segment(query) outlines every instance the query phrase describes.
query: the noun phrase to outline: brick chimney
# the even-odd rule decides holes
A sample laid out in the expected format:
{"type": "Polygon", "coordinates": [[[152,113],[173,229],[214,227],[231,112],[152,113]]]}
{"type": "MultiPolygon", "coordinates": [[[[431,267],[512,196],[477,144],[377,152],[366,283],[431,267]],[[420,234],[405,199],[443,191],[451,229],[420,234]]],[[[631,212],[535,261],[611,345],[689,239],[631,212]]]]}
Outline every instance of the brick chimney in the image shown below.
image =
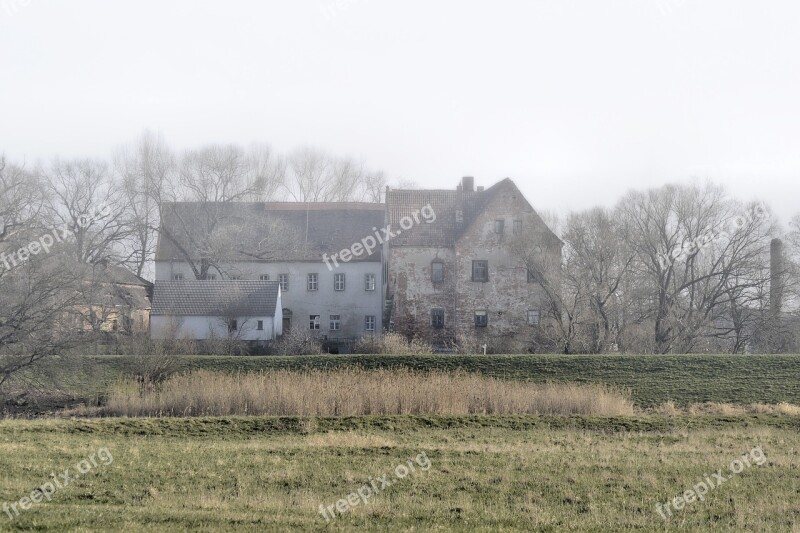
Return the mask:
{"type": "Polygon", "coordinates": [[[784,292],[784,269],[783,244],[780,239],[775,238],[771,241],[770,248],[770,309],[775,318],[781,314],[784,292]]]}
{"type": "Polygon", "coordinates": [[[462,178],[462,190],[465,192],[473,192],[474,190],[474,177],[470,176],[467,176],[462,178]]]}

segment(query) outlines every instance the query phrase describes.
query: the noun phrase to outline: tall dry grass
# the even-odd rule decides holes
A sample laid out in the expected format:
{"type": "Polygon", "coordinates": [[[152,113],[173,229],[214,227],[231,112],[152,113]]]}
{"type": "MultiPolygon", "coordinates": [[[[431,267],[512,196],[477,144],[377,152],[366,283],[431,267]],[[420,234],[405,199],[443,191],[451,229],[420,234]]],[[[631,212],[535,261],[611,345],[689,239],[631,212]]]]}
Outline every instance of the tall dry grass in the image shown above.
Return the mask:
{"type": "Polygon", "coordinates": [[[355,416],[359,415],[430,414],[460,415],[465,414],[566,414],[633,415],[633,404],[628,394],[601,385],[535,384],[501,380],[463,372],[449,373],[418,373],[403,369],[384,369],[372,371],[349,369],[332,372],[304,372],[276,371],[233,375],[202,370],[174,376],[159,386],[143,386],[134,380],[121,382],[112,387],[105,412],[117,416],[212,416],[245,415],[300,416],[355,416]]]}

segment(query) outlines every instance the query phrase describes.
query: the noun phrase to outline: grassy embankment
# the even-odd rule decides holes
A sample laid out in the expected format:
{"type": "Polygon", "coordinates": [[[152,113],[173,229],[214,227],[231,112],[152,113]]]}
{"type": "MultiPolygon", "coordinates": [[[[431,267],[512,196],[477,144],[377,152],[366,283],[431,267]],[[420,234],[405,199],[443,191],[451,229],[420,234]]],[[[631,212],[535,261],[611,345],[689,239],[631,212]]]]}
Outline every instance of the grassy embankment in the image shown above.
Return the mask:
{"type": "MultiPolygon", "coordinates": [[[[715,402],[739,404],[788,402],[800,406],[800,356],[788,355],[746,356],[714,355],[682,356],[570,356],[556,355],[514,356],[368,356],[248,357],[185,356],[177,358],[176,368],[180,371],[199,369],[229,372],[248,372],[266,370],[333,370],[352,367],[371,369],[400,367],[418,371],[454,371],[459,369],[498,378],[534,382],[593,383],[629,390],[636,407],[655,407],[671,400],[679,406],[705,402],[715,402]]],[[[92,356],[64,361],[54,361],[35,379],[46,388],[50,384],[58,384],[66,395],[72,397],[72,402],[91,402],[106,392],[110,384],[133,371],[139,363],[135,357],[92,356]]]]}

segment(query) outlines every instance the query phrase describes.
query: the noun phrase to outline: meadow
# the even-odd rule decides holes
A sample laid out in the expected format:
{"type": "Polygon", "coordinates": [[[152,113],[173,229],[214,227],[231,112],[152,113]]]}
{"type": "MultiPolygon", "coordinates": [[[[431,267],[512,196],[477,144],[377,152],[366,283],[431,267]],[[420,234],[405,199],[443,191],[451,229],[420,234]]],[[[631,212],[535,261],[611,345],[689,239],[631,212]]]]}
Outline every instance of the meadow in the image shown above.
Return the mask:
{"type": "Polygon", "coordinates": [[[0,421],[0,502],[15,502],[49,479],[50,473],[72,468],[103,447],[114,460],[109,464],[100,464],[44,501],[10,518],[0,514],[0,530],[77,531],[531,531],[791,531],[800,528],[798,418],[778,415],[729,417],[604,417],[526,416],[334,417],[246,417],[0,421]],[[664,520],[656,509],[721,469],[727,480],[664,520]],[[387,481],[364,502],[336,510],[336,504],[381,478],[387,481]],[[764,453],[763,465],[752,461],[735,476],[728,466],[757,447],[764,453]],[[422,455],[428,460],[407,473],[397,469],[422,455]],[[334,517],[326,511],[334,504],[334,517]]]}
{"type": "Polygon", "coordinates": [[[796,407],[781,402],[800,404],[797,378],[800,358],[785,356],[321,356],[313,357],[179,357],[170,363],[173,374],[157,385],[126,379],[153,361],[134,357],[92,357],[56,360],[28,379],[43,388],[59,382],[61,396],[45,409],[58,416],[0,419],[0,472],[0,531],[570,531],[800,531],[800,416],[796,407]],[[37,490],[65,471],[77,478],[51,494],[37,490]],[[389,390],[385,403],[364,404],[363,396],[389,390]],[[608,394],[616,411],[599,409],[599,394],[608,394]],[[709,409],[702,402],[728,403],[709,409]],[[726,478],[716,487],[715,473],[726,478]],[[70,410],[52,411],[58,403],[70,410]]]}

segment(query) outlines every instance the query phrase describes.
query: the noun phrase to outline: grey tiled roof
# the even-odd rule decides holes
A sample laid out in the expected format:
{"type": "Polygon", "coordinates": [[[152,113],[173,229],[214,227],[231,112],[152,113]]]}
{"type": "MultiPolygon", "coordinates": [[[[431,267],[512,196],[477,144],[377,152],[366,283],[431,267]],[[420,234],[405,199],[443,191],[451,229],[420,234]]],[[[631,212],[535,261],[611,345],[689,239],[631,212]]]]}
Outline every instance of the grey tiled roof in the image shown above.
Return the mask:
{"type": "MultiPolygon", "coordinates": [[[[412,217],[415,211],[419,211],[429,204],[437,216],[434,223],[421,222],[393,237],[390,242],[390,246],[453,247],[493,199],[503,190],[522,194],[511,179],[506,178],[486,189],[477,191],[447,190],[389,190],[386,195],[387,217],[393,231],[397,230],[403,217],[412,217]]],[[[539,219],[549,237],[557,241],[558,237],[539,219]]],[[[535,213],[533,207],[528,204],[531,213],[535,213]]]]}
{"type": "Polygon", "coordinates": [[[233,280],[227,281],[213,281],[192,280],[188,281],[155,281],[151,315],[190,316],[274,316],[279,290],[279,283],[274,281],[233,280]]]}
{"type": "MultiPolygon", "coordinates": [[[[193,259],[199,259],[202,247],[209,247],[213,250],[223,250],[220,261],[322,261],[322,253],[331,255],[375,233],[374,228],[384,227],[385,204],[352,202],[334,203],[250,202],[208,203],[191,202],[164,203],[162,210],[162,230],[156,252],[156,261],[185,261],[184,253],[192,254],[193,259]]],[[[369,256],[355,257],[353,261],[380,261],[380,247],[369,256]]]]}

